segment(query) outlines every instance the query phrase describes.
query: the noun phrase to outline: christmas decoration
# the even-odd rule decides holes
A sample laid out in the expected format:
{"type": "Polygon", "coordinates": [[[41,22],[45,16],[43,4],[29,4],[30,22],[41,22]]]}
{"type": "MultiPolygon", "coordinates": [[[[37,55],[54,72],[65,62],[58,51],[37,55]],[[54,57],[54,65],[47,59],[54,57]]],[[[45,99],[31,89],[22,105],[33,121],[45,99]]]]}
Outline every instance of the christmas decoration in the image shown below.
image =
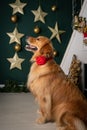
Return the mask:
{"type": "Polygon", "coordinates": [[[17,68],[21,70],[22,68],[21,67],[21,63],[25,60],[23,59],[18,57],[17,53],[14,53],[16,54],[12,57],[14,58],[7,58],[7,59],[11,64],[10,69],[17,68]]]}
{"type": "Polygon", "coordinates": [[[35,16],[34,22],[39,21],[43,22],[44,24],[45,22],[44,18],[47,14],[47,13],[42,11],[41,7],[39,6],[37,10],[33,10],[31,11],[35,16]]]}
{"type": "Polygon", "coordinates": [[[21,45],[17,43],[14,47],[15,51],[18,52],[21,50],[21,45]]]}
{"type": "Polygon", "coordinates": [[[76,55],[73,55],[72,61],[70,67],[68,75],[68,77],[75,85],[79,85],[79,82],[81,70],[81,64],[80,60],[77,59],[76,55]]]}
{"type": "Polygon", "coordinates": [[[79,25],[78,16],[76,14],[74,18],[73,28],[76,29],[77,29],[79,25]]]}
{"type": "Polygon", "coordinates": [[[80,17],[78,16],[82,7],[83,3],[84,0],[81,0],[79,4],[79,7],[78,5],[78,1],[76,0],[72,0],[72,28],[74,29],[78,29],[76,28],[81,29],[77,27],[79,27],[79,22],[81,22],[82,17],[80,17]]]}
{"type": "Polygon", "coordinates": [[[13,9],[13,14],[16,14],[18,12],[22,14],[25,14],[23,12],[23,8],[28,4],[20,2],[20,0],[16,0],[15,3],[9,4],[9,7],[10,5],[13,9]]]}
{"type": "Polygon", "coordinates": [[[16,43],[21,44],[20,42],[20,38],[21,38],[25,35],[23,34],[18,32],[17,28],[15,27],[14,31],[11,33],[7,33],[7,34],[10,38],[10,43],[9,41],[10,44],[14,42],[18,42],[16,43]]]}
{"type": "Polygon", "coordinates": [[[4,92],[2,93],[6,92],[9,93],[12,92],[10,93],[21,92],[29,92],[29,90],[27,88],[25,83],[22,83],[22,85],[19,85],[16,81],[12,80],[6,80],[5,83],[4,87],[0,87],[0,92],[4,92]]]}
{"type": "Polygon", "coordinates": [[[57,6],[55,5],[54,4],[51,8],[52,11],[56,11],[57,10],[57,6]]]}
{"type": "Polygon", "coordinates": [[[76,14],[74,18],[73,28],[77,30],[78,31],[83,33],[84,29],[86,25],[86,18],[80,17],[79,18],[76,14]]]}
{"type": "Polygon", "coordinates": [[[38,34],[39,32],[40,34],[40,29],[37,25],[34,29],[34,33],[38,34]]]}
{"type": "Polygon", "coordinates": [[[14,23],[16,23],[18,20],[18,16],[16,15],[12,15],[11,17],[11,21],[14,23]]]}
{"type": "Polygon", "coordinates": [[[83,41],[87,46],[87,32],[85,32],[83,33],[84,39],[83,37],[83,41]]]}
{"type": "Polygon", "coordinates": [[[61,43],[60,36],[60,34],[64,33],[66,31],[62,30],[58,30],[58,26],[56,21],[55,28],[48,27],[52,33],[52,37],[51,35],[50,39],[53,39],[55,36],[59,42],[60,43],[61,43]]]}
{"type": "Polygon", "coordinates": [[[55,49],[53,53],[55,57],[56,55],[57,57],[58,53],[55,49]]]}
{"type": "Polygon", "coordinates": [[[86,46],[87,44],[87,27],[86,22],[87,24],[86,19],[85,17],[78,17],[77,14],[74,18],[74,22],[73,27],[74,29],[81,33],[83,33],[83,42],[86,46]]]}

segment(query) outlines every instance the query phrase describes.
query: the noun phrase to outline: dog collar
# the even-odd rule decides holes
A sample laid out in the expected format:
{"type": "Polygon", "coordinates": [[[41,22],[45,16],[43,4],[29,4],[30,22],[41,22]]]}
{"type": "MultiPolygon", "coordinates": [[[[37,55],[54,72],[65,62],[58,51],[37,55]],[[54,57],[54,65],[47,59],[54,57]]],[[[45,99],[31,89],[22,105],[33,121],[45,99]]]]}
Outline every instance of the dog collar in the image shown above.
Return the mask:
{"type": "Polygon", "coordinates": [[[36,63],[39,65],[43,65],[47,63],[47,61],[52,59],[52,57],[48,58],[47,58],[44,56],[40,56],[36,57],[36,63]]]}

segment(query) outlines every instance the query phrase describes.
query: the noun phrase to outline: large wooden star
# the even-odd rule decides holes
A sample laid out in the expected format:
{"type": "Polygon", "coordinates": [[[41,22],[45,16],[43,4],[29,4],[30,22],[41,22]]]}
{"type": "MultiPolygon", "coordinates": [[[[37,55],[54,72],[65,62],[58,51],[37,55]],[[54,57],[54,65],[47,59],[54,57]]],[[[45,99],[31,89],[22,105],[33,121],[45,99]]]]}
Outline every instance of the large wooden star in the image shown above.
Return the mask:
{"type": "Polygon", "coordinates": [[[15,3],[9,4],[13,9],[13,14],[16,14],[18,12],[22,14],[25,14],[23,12],[23,8],[28,4],[20,2],[20,0],[16,0],[15,3]]]}
{"type": "Polygon", "coordinates": [[[55,37],[56,37],[59,42],[60,43],[61,43],[60,34],[64,33],[65,31],[64,30],[60,30],[58,29],[58,25],[56,21],[55,28],[48,27],[52,33],[51,37],[49,38],[52,39],[55,37]]]}
{"type": "Polygon", "coordinates": [[[23,34],[18,32],[17,28],[15,27],[14,31],[11,33],[7,33],[7,34],[10,38],[10,43],[9,41],[10,44],[14,42],[18,42],[16,43],[21,44],[20,38],[21,38],[25,35],[23,34]]]}
{"type": "Polygon", "coordinates": [[[21,67],[21,63],[25,60],[23,59],[18,57],[17,53],[14,53],[16,54],[12,57],[14,58],[7,58],[7,60],[11,63],[10,68],[10,69],[17,68],[21,70],[22,68],[21,67]]]}
{"type": "Polygon", "coordinates": [[[47,14],[47,13],[42,11],[41,7],[39,6],[37,10],[33,10],[31,11],[35,16],[34,22],[39,21],[43,22],[44,24],[45,22],[44,18],[47,14]]]}

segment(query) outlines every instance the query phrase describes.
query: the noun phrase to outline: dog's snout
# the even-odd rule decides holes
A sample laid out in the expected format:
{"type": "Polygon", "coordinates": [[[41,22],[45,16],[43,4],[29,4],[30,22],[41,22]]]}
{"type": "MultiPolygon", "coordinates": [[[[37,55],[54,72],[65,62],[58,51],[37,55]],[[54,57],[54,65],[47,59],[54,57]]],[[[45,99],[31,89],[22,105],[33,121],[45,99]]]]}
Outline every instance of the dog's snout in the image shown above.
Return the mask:
{"type": "Polygon", "coordinates": [[[31,41],[32,37],[30,36],[26,36],[26,41],[31,41]]]}

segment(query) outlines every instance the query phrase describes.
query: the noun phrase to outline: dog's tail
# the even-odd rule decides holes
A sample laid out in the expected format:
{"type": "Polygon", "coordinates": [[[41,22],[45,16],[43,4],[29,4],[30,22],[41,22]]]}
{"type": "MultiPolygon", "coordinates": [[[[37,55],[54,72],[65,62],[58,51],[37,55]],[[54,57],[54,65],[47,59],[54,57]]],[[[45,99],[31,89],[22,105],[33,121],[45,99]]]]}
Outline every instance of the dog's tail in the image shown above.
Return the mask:
{"type": "Polygon", "coordinates": [[[84,122],[77,118],[74,120],[75,129],[78,130],[87,130],[87,128],[84,123],[84,122]]]}
{"type": "Polygon", "coordinates": [[[61,128],[57,130],[87,130],[87,128],[85,124],[82,120],[77,117],[75,117],[75,115],[68,113],[68,111],[64,113],[63,114],[60,119],[57,125],[59,124],[59,128],[61,128]]]}
{"type": "Polygon", "coordinates": [[[56,114],[56,123],[58,127],[58,130],[87,130],[86,123],[85,124],[83,120],[82,120],[73,113],[71,109],[68,109],[70,108],[65,105],[67,104],[61,104],[59,108],[56,110],[58,110],[56,114]]]}

